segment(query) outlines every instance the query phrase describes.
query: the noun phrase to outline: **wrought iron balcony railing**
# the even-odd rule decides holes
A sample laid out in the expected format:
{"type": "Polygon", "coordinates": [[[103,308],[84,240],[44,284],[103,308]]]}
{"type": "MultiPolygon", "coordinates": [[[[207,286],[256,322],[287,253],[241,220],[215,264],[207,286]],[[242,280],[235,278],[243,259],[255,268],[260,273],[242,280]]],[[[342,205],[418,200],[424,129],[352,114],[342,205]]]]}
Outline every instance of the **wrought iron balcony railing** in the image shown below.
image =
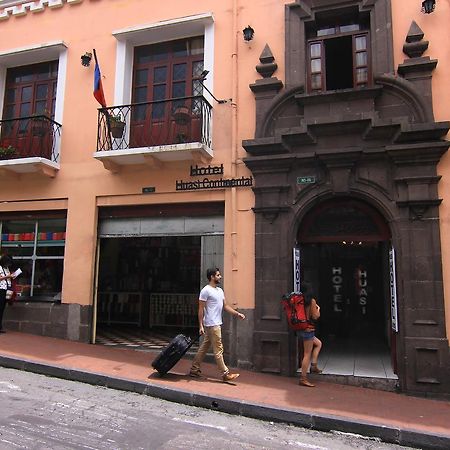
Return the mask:
{"type": "Polygon", "coordinates": [[[26,117],[0,120],[0,160],[15,159],[35,157],[39,157],[44,158],[56,163],[59,162],[59,151],[58,146],[61,133],[61,125],[43,114],[26,117]]]}
{"type": "Polygon", "coordinates": [[[200,142],[211,149],[211,127],[212,105],[202,96],[193,96],[166,100],[132,104],[99,109],[98,122],[97,151],[122,150],[133,148],[154,147],[196,142],[200,142]]]}

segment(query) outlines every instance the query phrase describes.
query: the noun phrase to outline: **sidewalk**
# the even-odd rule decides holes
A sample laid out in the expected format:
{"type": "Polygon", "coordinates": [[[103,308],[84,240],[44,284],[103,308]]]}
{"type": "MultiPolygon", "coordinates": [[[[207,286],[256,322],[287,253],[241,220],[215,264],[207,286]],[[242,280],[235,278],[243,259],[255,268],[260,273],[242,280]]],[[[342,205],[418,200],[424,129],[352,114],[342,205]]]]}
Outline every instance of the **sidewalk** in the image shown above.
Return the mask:
{"type": "Polygon", "coordinates": [[[235,385],[221,383],[214,364],[206,364],[201,368],[207,379],[193,379],[186,375],[190,367],[190,360],[182,360],[165,378],[160,378],[149,365],[157,353],[144,352],[98,346],[10,331],[0,336],[0,365],[87,383],[140,393],[173,401],[261,419],[284,422],[325,431],[335,430],[380,438],[382,441],[423,448],[450,449],[450,402],[416,398],[394,393],[317,381],[316,388],[298,387],[298,379],[240,370],[240,377],[235,385]]]}

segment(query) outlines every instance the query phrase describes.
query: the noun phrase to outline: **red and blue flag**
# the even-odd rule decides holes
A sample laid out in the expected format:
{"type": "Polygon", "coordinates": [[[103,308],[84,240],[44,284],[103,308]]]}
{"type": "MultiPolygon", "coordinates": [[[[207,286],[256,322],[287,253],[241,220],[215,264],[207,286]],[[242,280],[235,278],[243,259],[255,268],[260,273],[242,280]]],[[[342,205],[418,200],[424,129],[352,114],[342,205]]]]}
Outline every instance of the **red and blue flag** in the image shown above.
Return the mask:
{"type": "Polygon", "coordinates": [[[98,62],[96,56],[95,58],[95,62],[94,83],[94,90],[93,92],[94,96],[98,102],[102,105],[102,107],[106,108],[106,104],[102,83],[101,74],[98,62]]]}

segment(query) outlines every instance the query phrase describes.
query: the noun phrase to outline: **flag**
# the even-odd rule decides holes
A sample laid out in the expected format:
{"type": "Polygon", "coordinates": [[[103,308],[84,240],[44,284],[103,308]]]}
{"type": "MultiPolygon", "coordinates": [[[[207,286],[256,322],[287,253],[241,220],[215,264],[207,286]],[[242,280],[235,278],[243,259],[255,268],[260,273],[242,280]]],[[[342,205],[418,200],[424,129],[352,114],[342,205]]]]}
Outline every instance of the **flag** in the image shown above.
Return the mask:
{"type": "Polygon", "coordinates": [[[95,54],[94,52],[95,57],[95,61],[94,82],[94,90],[93,92],[94,96],[99,103],[105,108],[106,107],[106,103],[102,84],[100,68],[95,54]]]}

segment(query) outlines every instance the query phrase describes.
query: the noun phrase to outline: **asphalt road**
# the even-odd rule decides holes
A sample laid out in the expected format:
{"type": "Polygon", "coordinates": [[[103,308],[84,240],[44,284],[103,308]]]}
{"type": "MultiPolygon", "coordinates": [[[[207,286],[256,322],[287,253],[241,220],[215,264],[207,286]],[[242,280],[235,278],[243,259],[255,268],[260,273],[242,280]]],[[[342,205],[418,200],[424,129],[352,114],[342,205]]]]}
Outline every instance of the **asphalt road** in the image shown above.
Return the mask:
{"type": "Polygon", "coordinates": [[[357,436],[337,433],[324,433],[276,423],[266,422],[168,402],[142,395],[83,384],[10,369],[0,368],[0,449],[148,449],[152,450],[193,449],[227,449],[231,450],[248,449],[309,449],[313,450],[370,449],[400,449],[404,447],[387,444],[357,436]]]}

